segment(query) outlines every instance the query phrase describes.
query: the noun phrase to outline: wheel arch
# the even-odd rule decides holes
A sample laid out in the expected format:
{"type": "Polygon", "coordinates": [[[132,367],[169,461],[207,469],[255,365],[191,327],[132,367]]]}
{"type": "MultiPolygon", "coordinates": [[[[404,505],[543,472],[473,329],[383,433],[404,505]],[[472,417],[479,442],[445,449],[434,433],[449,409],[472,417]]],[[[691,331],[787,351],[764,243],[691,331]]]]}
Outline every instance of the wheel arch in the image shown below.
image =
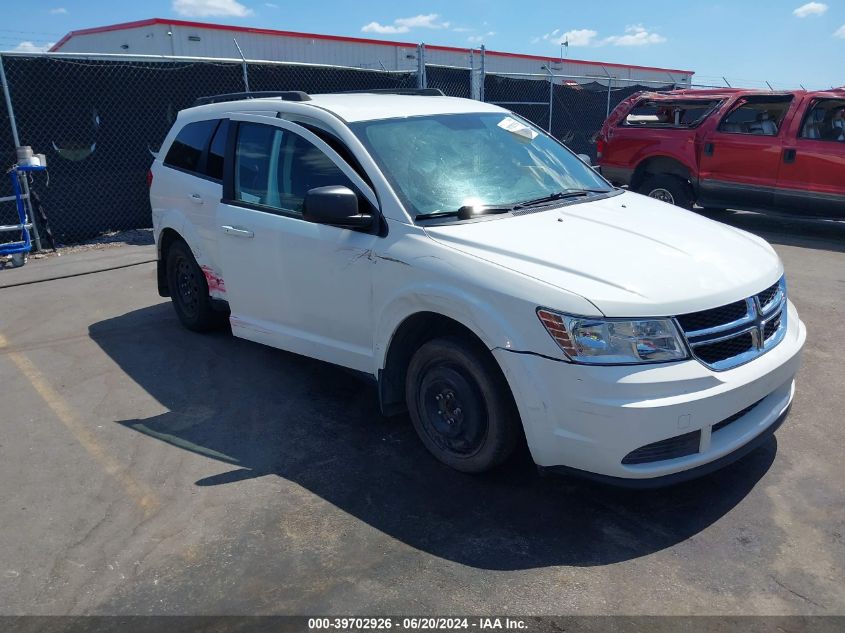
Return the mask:
{"type": "Polygon", "coordinates": [[[695,188],[694,172],[688,165],[674,157],[663,155],[656,155],[641,160],[637,165],[632,176],[630,184],[630,189],[636,191],[643,182],[650,176],[661,174],[669,174],[680,178],[688,182],[695,188]]]}
{"type": "MultiPolygon", "coordinates": [[[[415,351],[428,341],[446,336],[458,336],[467,341],[485,353],[490,353],[490,348],[474,330],[456,319],[434,311],[422,310],[408,315],[398,324],[390,338],[385,353],[383,367],[378,370],[378,389],[380,406],[383,414],[388,416],[400,414],[406,410],[405,399],[405,382],[409,363],[415,351]]],[[[499,364],[494,360],[497,369],[499,364]]]]}
{"type": "Polygon", "coordinates": [[[159,295],[163,297],[170,297],[170,292],[167,277],[166,263],[170,247],[177,241],[184,241],[182,235],[175,229],[171,227],[165,227],[160,233],[157,242],[157,282],[159,295]]]}

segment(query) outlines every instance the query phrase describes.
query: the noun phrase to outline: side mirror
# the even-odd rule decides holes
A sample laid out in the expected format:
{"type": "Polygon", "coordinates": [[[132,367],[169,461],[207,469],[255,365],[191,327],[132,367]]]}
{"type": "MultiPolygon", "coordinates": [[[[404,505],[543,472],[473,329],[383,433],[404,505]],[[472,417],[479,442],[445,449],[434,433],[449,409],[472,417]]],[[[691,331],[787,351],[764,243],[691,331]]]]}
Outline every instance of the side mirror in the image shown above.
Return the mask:
{"type": "Polygon", "coordinates": [[[585,163],[590,166],[592,166],[592,161],[590,156],[586,154],[577,154],[578,157],[585,163]]]}
{"type": "Polygon", "coordinates": [[[343,186],[326,186],[314,188],[308,191],[305,198],[303,212],[303,219],[315,223],[332,225],[349,228],[366,228],[371,226],[373,221],[372,215],[359,213],[357,194],[347,187],[343,186]]]}

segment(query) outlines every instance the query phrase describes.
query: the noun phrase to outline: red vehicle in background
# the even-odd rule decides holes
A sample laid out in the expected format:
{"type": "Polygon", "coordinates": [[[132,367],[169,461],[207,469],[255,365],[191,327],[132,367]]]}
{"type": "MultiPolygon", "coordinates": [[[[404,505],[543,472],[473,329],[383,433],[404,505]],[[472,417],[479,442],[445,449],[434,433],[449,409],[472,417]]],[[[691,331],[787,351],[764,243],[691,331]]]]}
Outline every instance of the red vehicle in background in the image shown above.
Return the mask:
{"type": "Polygon", "coordinates": [[[603,175],[617,185],[627,185],[634,191],[689,209],[695,204],[712,209],[780,210],[812,216],[845,217],[845,87],[828,91],[769,92],[739,89],[674,91],[666,93],[639,92],[620,103],[606,120],[598,137],[598,161],[603,175]]]}

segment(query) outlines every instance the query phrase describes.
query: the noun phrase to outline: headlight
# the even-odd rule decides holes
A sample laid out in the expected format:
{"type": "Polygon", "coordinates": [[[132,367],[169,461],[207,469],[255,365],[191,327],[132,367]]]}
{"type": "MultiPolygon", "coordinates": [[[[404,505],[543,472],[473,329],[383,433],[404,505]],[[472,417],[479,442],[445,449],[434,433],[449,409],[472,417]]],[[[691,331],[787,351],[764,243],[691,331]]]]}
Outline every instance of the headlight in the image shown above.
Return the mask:
{"type": "Polygon", "coordinates": [[[538,307],[537,315],[546,329],[567,357],[577,362],[591,364],[637,364],[686,359],[688,355],[674,322],[669,319],[649,319],[633,320],[601,319],[571,316],[538,307]]]}

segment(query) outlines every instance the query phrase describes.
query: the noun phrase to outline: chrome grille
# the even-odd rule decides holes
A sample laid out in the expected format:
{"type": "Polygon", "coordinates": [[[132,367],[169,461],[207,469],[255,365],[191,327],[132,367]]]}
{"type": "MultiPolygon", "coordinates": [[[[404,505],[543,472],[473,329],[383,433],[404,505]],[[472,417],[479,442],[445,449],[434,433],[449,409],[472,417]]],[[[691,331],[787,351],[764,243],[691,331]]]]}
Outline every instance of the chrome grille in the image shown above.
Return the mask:
{"type": "Polygon", "coordinates": [[[713,370],[722,371],[741,365],[761,355],[779,343],[785,334],[787,317],[786,310],[787,305],[785,280],[783,276],[777,283],[749,298],[712,309],[677,316],[676,321],[684,334],[694,357],[713,370]]]}
{"type": "Polygon", "coordinates": [[[741,319],[746,316],[747,310],[746,300],[742,300],[717,308],[688,314],[677,317],[679,323],[684,331],[692,331],[708,329],[741,319]]]}

